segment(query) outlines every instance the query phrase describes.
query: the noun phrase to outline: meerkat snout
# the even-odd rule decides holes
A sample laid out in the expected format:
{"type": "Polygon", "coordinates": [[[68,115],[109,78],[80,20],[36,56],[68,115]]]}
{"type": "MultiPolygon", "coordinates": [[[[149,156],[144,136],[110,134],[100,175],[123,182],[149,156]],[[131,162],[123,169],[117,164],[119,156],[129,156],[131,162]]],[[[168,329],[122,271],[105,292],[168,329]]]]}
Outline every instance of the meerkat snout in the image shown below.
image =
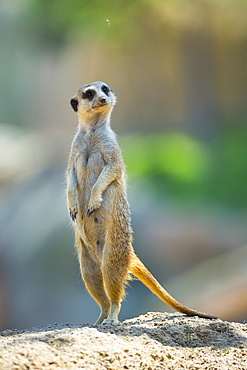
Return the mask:
{"type": "Polygon", "coordinates": [[[105,97],[100,97],[99,99],[99,103],[103,105],[104,105],[108,102],[107,101],[105,97]]]}

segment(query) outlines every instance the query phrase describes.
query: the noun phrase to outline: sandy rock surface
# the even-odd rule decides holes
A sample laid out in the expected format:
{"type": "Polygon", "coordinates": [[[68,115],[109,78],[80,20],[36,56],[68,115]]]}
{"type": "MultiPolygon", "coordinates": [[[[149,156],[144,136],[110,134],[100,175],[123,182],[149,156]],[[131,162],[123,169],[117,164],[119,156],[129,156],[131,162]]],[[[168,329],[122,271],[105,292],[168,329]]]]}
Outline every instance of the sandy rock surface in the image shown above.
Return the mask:
{"type": "Polygon", "coordinates": [[[196,317],[187,317],[176,313],[172,314],[160,313],[149,313],[113,326],[73,325],[68,324],[64,325],[55,324],[26,330],[6,330],[0,333],[0,369],[95,369],[99,370],[104,369],[144,369],[149,370],[170,369],[188,369],[192,370],[201,369],[213,370],[218,369],[224,370],[247,369],[247,324],[231,323],[218,320],[207,320],[196,317]]]}

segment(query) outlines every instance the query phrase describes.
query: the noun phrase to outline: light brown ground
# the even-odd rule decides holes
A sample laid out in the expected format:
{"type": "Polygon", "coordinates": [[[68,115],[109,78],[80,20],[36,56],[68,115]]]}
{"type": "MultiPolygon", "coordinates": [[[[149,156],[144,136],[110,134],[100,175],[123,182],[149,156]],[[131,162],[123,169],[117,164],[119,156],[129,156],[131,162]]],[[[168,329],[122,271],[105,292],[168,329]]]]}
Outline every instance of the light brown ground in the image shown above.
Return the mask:
{"type": "Polygon", "coordinates": [[[122,369],[144,369],[149,370],[170,369],[188,369],[192,370],[201,369],[213,370],[218,369],[247,369],[247,324],[224,322],[220,320],[207,320],[195,317],[186,317],[176,313],[172,314],[160,313],[150,313],[127,321],[115,326],[66,325],[53,324],[28,330],[6,330],[0,333],[0,369],[89,369],[109,369],[113,370],[122,369]]]}

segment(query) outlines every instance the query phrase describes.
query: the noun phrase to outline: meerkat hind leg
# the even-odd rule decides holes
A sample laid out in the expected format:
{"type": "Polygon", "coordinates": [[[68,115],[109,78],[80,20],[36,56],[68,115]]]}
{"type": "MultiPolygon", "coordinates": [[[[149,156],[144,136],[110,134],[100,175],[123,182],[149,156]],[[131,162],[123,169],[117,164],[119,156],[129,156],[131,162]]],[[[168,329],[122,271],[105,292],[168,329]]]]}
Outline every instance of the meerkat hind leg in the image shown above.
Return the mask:
{"type": "Polygon", "coordinates": [[[99,264],[91,257],[90,252],[84,244],[80,237],[77,235],[77,240],[78,254],[80,266],[81,274],[87,289],[90,294],[95,300],[99,305],[101,309],[101,313],[95,323],[95,325],[100,325],[107,317],[109,313],[110,307],[110,303],[105,291],[103,281],[101,269],[99,264]]]}
{"type": "Polygon", "coordinates": [[[118,316],[121,306],[121,302],[125,294],[125,285],[127,280],[129,276],[128,271],[128,258],[121,258],[116,264],[116,257],[115,253],[107,252],[103,258],[102,271],[105,289],[108,297],[110,301],[110,308],[109,313],[107,319],[104,320],[103,324],[115,324],[119,323],[118,316]]]}
{"type": "Polygon", "coordinates": [[[103,283],[102,274],[99,266],[95,265],[92,260],[86,262],[87,267],[84,271],[85,262],[84,255],[81,263],[82,276],[87,289],[90,294],[95,300],[99,305],[101,309],[101,313],[95,323],[95,325],[101,324],[107,317],[109,313],[110,307],[110,303],[108,298],[105,292],[103,283]],[[90,272],[87,270],[90,264],[90,272]]]}

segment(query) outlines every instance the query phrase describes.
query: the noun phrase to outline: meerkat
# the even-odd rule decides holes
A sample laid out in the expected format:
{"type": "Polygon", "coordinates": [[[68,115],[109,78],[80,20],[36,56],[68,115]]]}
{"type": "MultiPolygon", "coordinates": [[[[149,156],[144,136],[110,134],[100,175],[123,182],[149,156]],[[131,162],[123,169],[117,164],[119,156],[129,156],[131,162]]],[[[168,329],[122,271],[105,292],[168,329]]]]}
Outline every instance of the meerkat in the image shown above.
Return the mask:
{"type": "Polygon", "coordinates": [[[164,302],[176,310],[187,315],[211,319],[216,317],[185,307],[170,295],[158,282],[135,254],[132,244],[132,233],[130,212],[126,189],[126,183],[125,166],[116,137],[110,125],[110,118],[112,110],[116,102],[116,98],[112,90],[106,83],[98,82],[82,86],[70,101],[71,106],[78,115],[79,120],[78,129],[72,144],[67,170],[67,197],[68,209],[74,228],[77,251],[81,274],[88,291],[100,306],[101,312],[95,324],[118,324],[118,316],[122,300],[124,296],[126,283],[133,275],[141,281],[164,302]]]}

